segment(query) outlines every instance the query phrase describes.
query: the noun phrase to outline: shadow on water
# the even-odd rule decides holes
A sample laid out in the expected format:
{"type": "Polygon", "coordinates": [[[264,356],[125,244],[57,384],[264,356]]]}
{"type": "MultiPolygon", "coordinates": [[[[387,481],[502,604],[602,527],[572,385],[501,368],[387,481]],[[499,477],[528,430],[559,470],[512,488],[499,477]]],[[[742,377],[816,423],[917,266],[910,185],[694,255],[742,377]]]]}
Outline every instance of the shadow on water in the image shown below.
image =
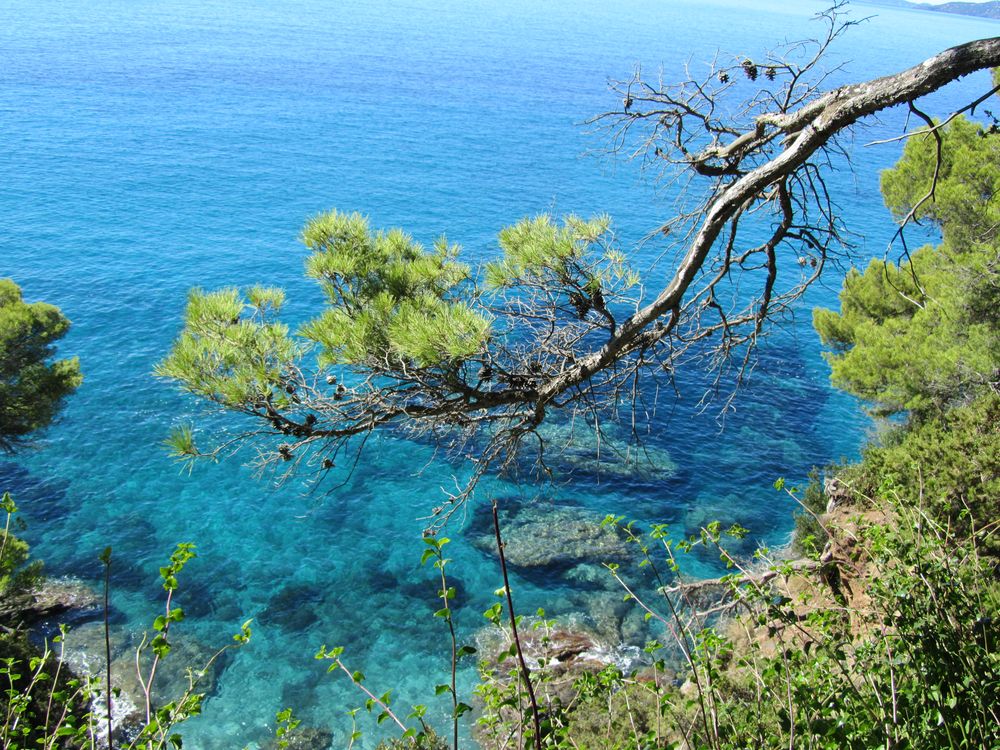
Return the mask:
{"type": "MultiPolygon", "coordinates": [[[[56,479],[39,477],[16,461],[9,459],[0,461],[0,493],[9,492],[18,506],[20,515],[30,527],[30,522],[35,520],[43,524],[58,520],[65,517],[75,509],[69,494],[69,482],[56,479]]],[[[26,535],[30,538],[31,534],[30,529],[26,535]]]]}

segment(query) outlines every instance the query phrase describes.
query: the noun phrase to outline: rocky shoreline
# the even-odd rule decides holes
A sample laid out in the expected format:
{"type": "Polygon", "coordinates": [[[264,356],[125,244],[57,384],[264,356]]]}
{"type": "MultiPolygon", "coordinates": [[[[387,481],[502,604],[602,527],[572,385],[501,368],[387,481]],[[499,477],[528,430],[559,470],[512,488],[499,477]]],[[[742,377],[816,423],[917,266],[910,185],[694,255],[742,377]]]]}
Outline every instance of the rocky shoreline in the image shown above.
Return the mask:
{"type": "MultiPolygon", "coordinates": [[[[46,647],[61,657],[64,668],[77,678],[90,677],[104,684],[108,677],[102,597],[85,582],[67,577],[46,579],[31,589],[4,599],[0,616],[7,632],[23,632],[41,655],[46,647]]],[[[136,653],[142,642],[142,636],[113,623],[109,628],[111,648],[112,723],[117,741],[128,741],[134,738],[145,723],[146,694],[138,675],[136,653]]],[[[227,663],[226,654],[216,658],[216,652],[190,637],[171,638],[171,658],[162,660],[157,667],[157,676],[150,698],[154,705],[176,700],[193,687],[200,693],[211,695],[227,663]],[[209,665],[208,669],[198,670],[197,665],[209,665]]],[[[98,743],[107,743],[107,706],[103,690],[93,697],[91,707],[98,743]]],[[[153,660],[148,647],[138,665],[147,674],[153,660]]]]}

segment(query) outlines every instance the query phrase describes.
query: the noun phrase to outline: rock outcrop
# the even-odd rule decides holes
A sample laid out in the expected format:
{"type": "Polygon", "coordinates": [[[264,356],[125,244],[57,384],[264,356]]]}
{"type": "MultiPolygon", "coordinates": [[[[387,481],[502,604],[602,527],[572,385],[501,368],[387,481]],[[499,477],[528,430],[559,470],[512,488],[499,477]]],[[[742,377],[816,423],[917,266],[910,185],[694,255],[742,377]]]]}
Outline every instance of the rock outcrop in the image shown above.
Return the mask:
{"type": "MultiPolygon", "coordinates": [[[[620,531],[610,526],[601,526],[602,516],[577,507],[539,502],[512,508],[501,506],[500,515],[505,555],[508,565],[520,569],[552,569],[567,570],[583,564],[622,563],[632,559],[634,552],[620,531]]],[[[474,524],[473,545],[487,554],[496,555],[496,545],[491,523],[481,522],[474,524]]]]}

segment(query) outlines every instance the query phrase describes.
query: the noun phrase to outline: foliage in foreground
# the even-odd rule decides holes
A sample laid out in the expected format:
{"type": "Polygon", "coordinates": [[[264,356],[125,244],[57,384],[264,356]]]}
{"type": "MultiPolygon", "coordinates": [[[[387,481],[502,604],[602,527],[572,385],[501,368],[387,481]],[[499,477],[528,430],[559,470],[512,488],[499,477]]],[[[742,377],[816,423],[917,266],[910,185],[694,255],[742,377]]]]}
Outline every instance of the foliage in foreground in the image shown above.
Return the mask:
{"type": "MultiPolygon", "coordinates": [[[[135,653],[135,670],[142,695],[137,697],[140,718],[124,723],[112,720],[114,706],[124,699],[106,663],[102,674],[77,676],[66,661],[63,645],[67,629],[62,626],[52,649],[47,641],[41,649],[29,642],[27,632],[20,626],[14,630],[0,625],[0,750],[27,750],[31,748],[70,750],[111,746],[131,750],[160,750],[183,746],[177,727],[188,719],[200,714],[205,695],[198,686],[211,667],[227,650],[247,644],[251,634],[248,620],[233,637],[233,642],[215,652],[205,664],[189,665],[187,684],[172,701],[163,699],[156,679],[158,666],[171,652],[175,640],[170,630],[184,619],[184,612],[172,602],[181,570],[195,555],[192,544],[180,544],[159,572],[166,598],[164,613],[156,617],[135,653]],[[155,683],[158,697],[153,696],[155,683]]],[[[111,554],[109,547],[100,558],[109,571],[111,554]]],[[[0,590],[0,604],[11,594],[0,590]]],[[[110,642],[106,656],[110,663],[110,642]]],[[[105,637],[109,636],[105,617],[105,637]]]]}
{"type": "MultiPolygon", "coordinates": [[[[720,620],[700,615],[693,592],[702,585],[665,587],[661,599],[638,602],[674,638],[683,662],[673,674],[666,646],[653,641],[647,649],[653,666],[628,675],[613,667],[580,678],[571,697],[546,703],[544,748],[685,748],[703,750],[758,748],[989,748],[1000,747],[1000,628],[1000,587],[975,538],[958,538],[891,488],[876,500],[886,510],[866,515],[859,506],[837,516],[835,557],[812,566],[780,562],[763,569],[740,568],[732,557],[733,574],[718,581],[717,605],[733,616],[720,620]]],[[[495,671],[487,672],[486,684],[494,712],[479,718],[488,730],[478,737],[486,748],[529,747],[533,743],[522,697],[512,681],[497,681],[495,671]]],[[[669,542],[662,527],[647,536],[635,535],[650,565],[668,578],[689,541],[669,542]]],[[[717,530],[707,529],[698,543],[714,544],[728,558],[717,530]]],[[[539,659],[535,679],[544,687],[549,667],[539,659]]],[[[615,570],[625,586],[629,574],[615,570]]]]}
{"type": "Polygon", "coordinates": [[[0,749],[17,750],[21,748],[81,748],[87,746],[92,723],[90,719],[90,701],[95,692],[95,680],[77,677],[66,666],[62,657],[62,635],[56,638],[57,653],[47,646],[40,652],[29,642],[25,632],[12,631],[0,633],[0,749]]]}

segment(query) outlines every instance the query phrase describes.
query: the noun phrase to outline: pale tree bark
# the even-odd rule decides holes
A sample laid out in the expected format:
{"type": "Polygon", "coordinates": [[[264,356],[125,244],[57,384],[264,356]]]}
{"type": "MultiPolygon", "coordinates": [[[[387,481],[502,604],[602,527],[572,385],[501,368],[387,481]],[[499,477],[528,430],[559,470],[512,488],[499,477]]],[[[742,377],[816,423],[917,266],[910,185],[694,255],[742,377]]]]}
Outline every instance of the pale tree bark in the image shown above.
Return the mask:
{"type": "MultiPolygon", "coordinates": [[[[837,88],[788,113],[764,113],[757,118],[752,130],[739,134],[725,146],[713,146],[687,159],[695,171],[720,161],[728,173],[737,174],[741,163],[780,137],[783,145],[776,156],[717,190],[705,204],[700,224],[671,281],[654,299],[625,321],[605,345],[579,361],[577,369],[552,379],[539,389],[539,401],[548,400],[606,368],[627,353],[652,346],[669,335],[672,324],[657,330],[651,325],[679,309],[727,224],[751,203],[762,200],[784,202],[783,186],[836,136],[864,118],[898,105],[912,105],[919,99],[968,74],[1000,65],[1000,37],[980,40],[953,47],[903,72],[837,88]]],[[[969,105],[981,104],[995,89],[969,105]]]]}

